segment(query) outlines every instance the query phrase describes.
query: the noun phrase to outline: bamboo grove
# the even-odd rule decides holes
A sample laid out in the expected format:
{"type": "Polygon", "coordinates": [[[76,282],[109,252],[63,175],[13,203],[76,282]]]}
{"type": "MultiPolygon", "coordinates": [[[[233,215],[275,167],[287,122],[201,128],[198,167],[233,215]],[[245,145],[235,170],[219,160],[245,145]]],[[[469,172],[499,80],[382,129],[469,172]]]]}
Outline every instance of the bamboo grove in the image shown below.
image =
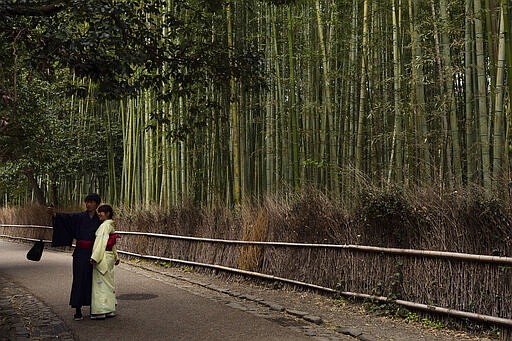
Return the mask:
{"type": "MultiPolygon", "coordinates": [[[[295,1],[227,0],[213,13],[209,33],[198,37],[196,44],[213,43],[224,47],[230,67],[248,51],[258,51],[256,67],[239,73],[229,72],[221,80],[205,75],[197,79],[193,92],[170,91],[171,96],[161,96],[158,90],[140,89],[133,95],[106,101],[95,98],[95,82],[82,78],[75,79],[87,90],[87,96],[67,99],[65,107],[79,122],[81,131],[104,134],[101,172],[79,172],[69,175],[37,174],[38,183],[48,197],[58,197],[67,202],[79,202],[85,192],[98,191],[107,201],[116,203],[170,206],[188,201],[208,205],[230,205],[261,197],[267,193],[288,192],[311,186],[338,197],[345,197],[367,182],[380,186],[436,186],[445,192],[475,184],[501,196],[507,195],[510,178],[512,59],[511,10],[508,0],[403,0],[381,1],[357,0],[299,0],[295,1]],[[258,73],[263,82],[252,82],[247,75],[258,73]]],[[[194,19],[185,9],[177,13],[173,1],[169,0],[161,10],[161,16],[171,13],[185,21],[194,19]]],[[[163,81],[162,91],[173,89],[176,80],[171,77],[163,81]]],[[[1,201],[15,201],[5,192],[1,201]]],[[[29,191],[19,197],[27,201],[31,195],[29,191]]]]}

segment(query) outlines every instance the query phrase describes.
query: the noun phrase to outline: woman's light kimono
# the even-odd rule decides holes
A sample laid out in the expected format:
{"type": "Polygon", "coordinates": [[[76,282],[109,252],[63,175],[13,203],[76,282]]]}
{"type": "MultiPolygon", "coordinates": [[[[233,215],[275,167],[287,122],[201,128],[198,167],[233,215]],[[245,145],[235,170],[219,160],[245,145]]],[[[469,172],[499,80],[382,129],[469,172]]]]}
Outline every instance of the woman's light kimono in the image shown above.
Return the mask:
{"type": "Polygon", "coordinates": [[[116,306],[114,274],[114,269],[115,263],[119,258],[114,244],[111,251],[106,251],[109,235],[115,233],[113,220],[109,219],[103,222],[97,230],[91,258],[96,262],[93,267],[92,297],[91,302],[91,314],[103,314],[115,312],[116,306]]]}

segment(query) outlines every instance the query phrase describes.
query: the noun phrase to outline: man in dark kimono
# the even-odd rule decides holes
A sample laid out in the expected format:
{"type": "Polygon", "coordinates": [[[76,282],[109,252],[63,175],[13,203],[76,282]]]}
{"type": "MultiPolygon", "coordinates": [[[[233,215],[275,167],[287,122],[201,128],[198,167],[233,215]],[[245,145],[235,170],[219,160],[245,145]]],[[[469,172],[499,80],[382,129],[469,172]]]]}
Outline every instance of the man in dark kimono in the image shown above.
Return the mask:
{"type": "Polygon", "coordinates": [[[99,194],[89,194],[85,199],[86,212],[68,214],[62,213],[56,213],[53,207],[48,208],[48,213],[53,216],[53,227],[52,246],[71,246],[74,238],[76,241],[76,246],[73,255],[73,278],[70,299],[70,304],[76,311],[74,317],[75,320],[83,320],[81,309],[82,306],[90,306],[91,302],[92,274],[92,267],[90,260],[95,237],[95,233],[101,223],[96,212],[96,210],[101,201],[99,194]]]}

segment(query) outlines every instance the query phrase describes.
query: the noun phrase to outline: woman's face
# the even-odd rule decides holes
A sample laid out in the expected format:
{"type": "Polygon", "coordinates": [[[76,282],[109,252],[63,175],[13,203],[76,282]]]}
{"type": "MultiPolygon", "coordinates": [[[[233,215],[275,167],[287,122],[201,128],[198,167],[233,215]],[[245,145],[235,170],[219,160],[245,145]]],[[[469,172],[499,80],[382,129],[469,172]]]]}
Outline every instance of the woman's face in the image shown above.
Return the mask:
{"type": "Polygon", "coordinates": [[[109,219],[110,219],[109,214],[108,212],[98,212],[99,219],[102,221],[109,219]]]}

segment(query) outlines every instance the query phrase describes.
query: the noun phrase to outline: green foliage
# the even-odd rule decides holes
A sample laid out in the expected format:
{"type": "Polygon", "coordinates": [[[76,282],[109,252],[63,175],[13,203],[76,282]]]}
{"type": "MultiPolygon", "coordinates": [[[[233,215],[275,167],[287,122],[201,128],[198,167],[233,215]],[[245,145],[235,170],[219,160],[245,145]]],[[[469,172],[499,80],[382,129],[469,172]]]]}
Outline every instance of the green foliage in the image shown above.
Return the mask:
{"type": "Polygon", "coordinates": [[[432,328],[439,330],[445,328],[444,324],[440,321],[436,321],[430,320],[431,319],[425,317],[421,318],[421,316],[416,313],[408,311],[406,311],[406,312],[403,317],[404,317],[406,321],[415,322],[421,322],[421,324],[427,327],[432,328]]]}
{"type": "Polygon", "coordinates": [[[324,168],[326,165],[326,164],[325,160],[315,160],[310,158],[303,160],[303,165],[305,168],[308,167],[314,167],[320,169],[320,168],[324,168]]]}
{"type": "Polygon", "coordinates": [[[414,322],[418,322],[420,318],[418,315],[418,314],[412,312],[408,312],[405,317],[406,320],[409,321],[414,322]]]}
{"type": "Polygon", "coordinates": [[[49,91],[53,90],[48,83],[36,79],[29,81],[27,72],[19,73],[18,82],[16,104],[6,103],[0,104],[1,117],[8,117],[8,123],[4,128],[0,137],[0,160],[3,161],[2,174],[21,172],[32,170],[42,170],[44,165],[59,157],[52,146],[55,141],[55,135],[59,134],[57,113],[55,108],[47,103],[45,97],[49,91]]]}
{"type": "Polygon", "coordinates": [[[155,264],[161,267],[167,268],[171,268],[176,267],[170,262],[162,261],[158,261],[156,262],[155,263],[155,264]]]}
{"type": "Polygon", "coordinates": [[[370,312],[381,316],[397,316],[399,311],[401,310],[400,306],[395,303],[391,301],[387,302],[375,301],[365,302],[364,307],[365,309],[370,312]]]}
{"type": "Polygon", "coordinates": [[[347,300],[340,296],[341,295],[337,295],[332,299],[332,303],[335,305],[339,306],[343,306],[347,304],[347,300]]]}
{"type": "Polygon", "coordinates": [[[279,281],[274,281],[271,283],[271,287],[275,290],[279,290],[283,288],[284,288],[284,283],[279,281]]]}
{"type": "Polygon", "coordinates": [[[265,0],[268,2],[277,5],[291,5],[298,2],[298,0],[265,0]]]}
{"type": "MultiPolygon", "coordinates": [[[[202,53],[205,48],[197,43],[197,39],[207,34],[205,28],[207,17],[197,8],[193,8],[193,2],[177,1],[174,9],[167,9],[165,1],[156,0],[143,2],[132,0],[109,2],[102,0],[81,1],[75,0],[66,2],[51,15],[26,15],[13,5],[0,8],[4,33],[2,38],[11,40],[15,37],[20,49],[25,48],[30,57],[27,61],[31,68],[42,73],[48,72],[51,74],[62,68],[67,68],[78,77],[88,77],[98,84],[99,94],[110,98],[125,94],[136,94],[139,89],[162,86],[164,79],[173,78],[177,87],[183,89],[188,87],[194,71],[202,68],[208,61],[202,53]],[[180,16],[181,12],[190,10],[194,20],[186,23],[180,16]],[[166,71],[162,71],[162,65],[166,65],[166,71]]],[[[34,5],[33,12],[42,11],[41,7],[34,5]]]]}
{"type": "MultiPolygon", "coordinates": [[[[223,16],[215,13],[222,1],[175,1],[170,9],[166,1],[158,0],[147,1],[129,0],[110,2],[102,0],[80,1],[76,0],[66,2],[51,15],[43,15],[41,6],[33,5],[32,12],[40,15],[28,15],[21,11],[21,5],[0,6],[1,30],[0,44],[15,46],[4,50],[5,56],[12,57],[13,48],[25,51],[27,67],[55,81],[53,75],[65,67],[78,77],[88,77],[98,84],[97,94],[107,98],[114,98],[128,94],[136,95],[141,89],[159,88],[160,99],[170,100],[182,95],[195,93],[204,83],[205,78],[223,82],[231,76],[243,79],[246,86],[259,85],[263,83],[263,54],[253,45],[240,45],[233,52],[233,57],[229,59],[223,31],[215,33],[212,40],[212,23],[222,25],[223,16]]],[[[74,91],[80,92],[80,88],[73,87],[74,91]]]]}
{"type": "MultiPolygon", "coordinates": [[[[107,175],[106,149],[107,141],[107,127],[102,118],[93,115],[85,116],[69,105],[65,91],[60,83],[53,84],[40,78],[31,77],[28,71],[22,69],[17,72],[16,103],[0,103],[0,117],[8,117],[8,122],[0,135],[0,166],[1,192],[13,196],[26,190],[28,179],[43,174],[47,175],[39,184],[50,187],[59,180],[79,177],[83,174],[90,174],[99,178],[107,175]]],[[[120,139],[121,133],[119,126],[113,123],[108,129],[113,138],[120,139]]],[[[123,155],[117,149],[117,155],[123,155]]]]}
{"type": "MultiPolygon", "coordinates": [[[[0,159],[3,163],[0,174],[5,179],[19,179],[21,174],[29,172],[36,177],[49,177],[49,186],[60,178],[90,176],[100,179],[107,174],[107,162],[105,149],[109,141],[117,142],[110,151],[118,159],[122,157],[122,133],[115,121],[107,130],[102,117],[96,117],[92,109],[86,112],[69,105],[71,99],[86,98],[88,106],[100,105],[96,100],[118,99],[128,95],[136,96],[144,89],[154,89],[158,99],[171,103],[187,98],[186,115],[180,115],[179,122],[174,122],[161,111],[152,113],[153,120],[148,126],[149,130],[158,124],[172,124],[174,129],[168,129],[169,137],[183,140],[189,135],[206,126],[210,119],[209,113],[218,111],[219,107],[201,94],[207,80],[215,82],[218,87],[225,87],[231,77],[243,80],[246,90],[264,88],[263,54],[253,45],[240,42],[236,49],[228,53],[224,29],[211,31],[214,26],[224,27],[223,7],[225,3],[221,0],[178,0],[170,3],[162,0],[143,1],[135,0],[114,1],[96,0],[86,1],[70,0],[59,2],[38,3],[10,1],[0,4],[0,57],[4,62],[0,70],[0,159]],[[94,90],[81,83],[79,79],[91,80],[94,90]]],[[[2,184],[3,188],[13,187],[2,184]]]]}
{"type": "Polygon", "coordinates": [[[438,330],[443,328],[444,326],[442,322],[438,321],[433,321],[427,318],[423,318],[422,320],[422,324],[427,327],[433,328],[438,330]]]}

